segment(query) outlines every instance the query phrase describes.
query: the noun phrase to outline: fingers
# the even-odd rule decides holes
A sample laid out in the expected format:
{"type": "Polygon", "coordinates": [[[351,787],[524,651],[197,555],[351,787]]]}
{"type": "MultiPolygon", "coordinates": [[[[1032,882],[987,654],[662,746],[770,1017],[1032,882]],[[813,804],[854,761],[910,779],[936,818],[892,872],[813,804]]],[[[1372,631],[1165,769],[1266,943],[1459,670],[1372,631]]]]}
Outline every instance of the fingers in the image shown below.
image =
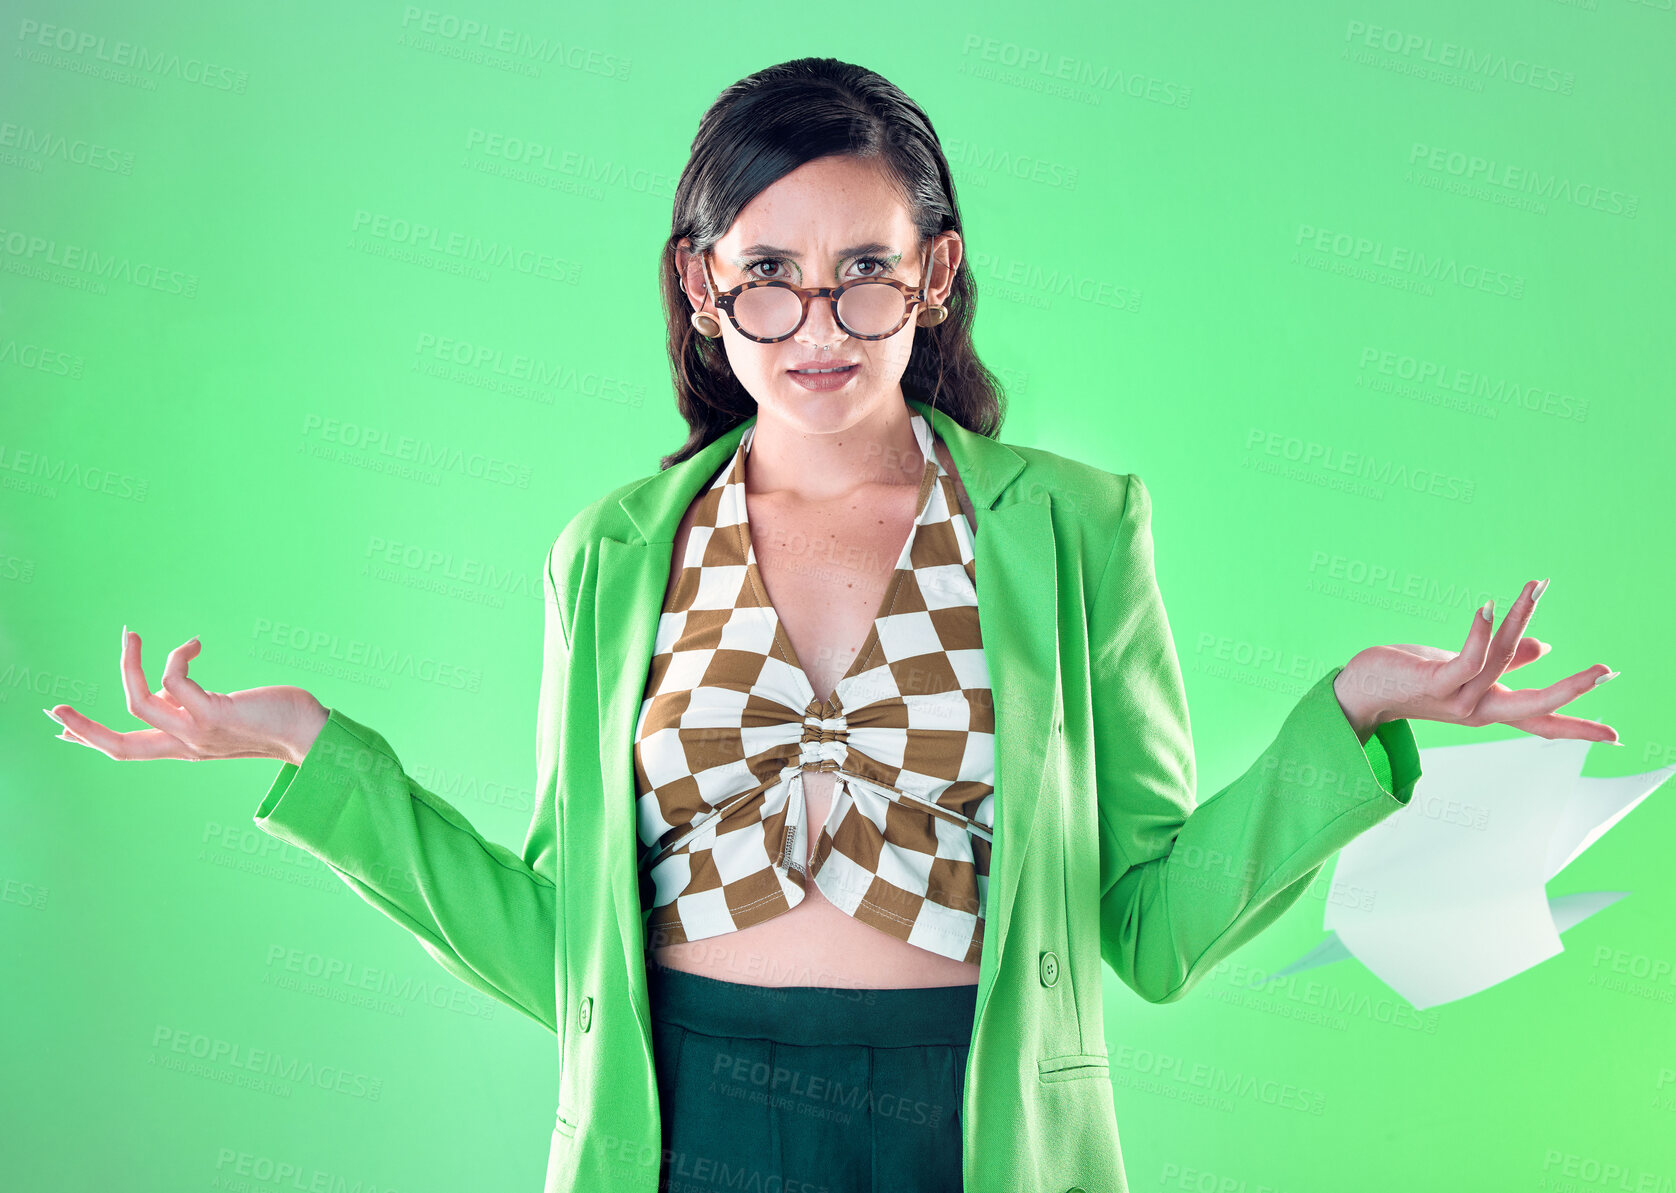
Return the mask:
{"type": "Polygon", "coordinates": [[[1592,667],[1539,689],[1510,690],[1498,683],[1479,701],[1476,718],[1484,723],[1508,723],[1523,728],[1523,722],[1533,719],[1549,725],[1563,725],[1568,731],[1558,734],[1543,732],[1541,736],[1581,737],[1589,740],[1616,741],[1617,733],[1605,724],[1572,717],[1552,717],[1548,714],[1594,689],[1604,675],[1615,674],[1604,663],[1592,667]]]}
{"type": "Polygon", "coordinates": [[[174,706],[196,715],[206,708],[209,702],[208,694],[186,674],[189,660],[196,657],[202,649],[198,638],[194,637],[171,652],[168,657],[161,683],[161,692],[174,706]]]}
{"type": "Polygon", "coordinates": [[[1529,636],[1519,639],[1514,655],[1505,670],[1511,670],[1524,666],[1541,658],[1551,651],[1551,644],[1529,636]]]}
{"type": "Polygon", "coordinates": [[[1460,684],[1456,699],[1465,710],[1473,710],[1507,669],[1516,655],[1519,643],[1534,611],[1538,581],[1529,581],[1510,607],[1500,626],[1493,635],[1489,633],[1489,623],[1480,616],[1476,619],[1460,657],[1454,664],[1443,669],[1447,678],[1460,684]],[[1470,667],[1476,668],[1469,674],[1461,675],[1470,667]]]}
{"type": "Polygon", "coordinates": [[[194,760],[195,756],[176,738],[158,729],[124,732],[116,732],[63,704],[50,710],[63,722],[67,735],[60,734],[61,738],[89,746],[116,760],[147,760],[170,759],[194,760]]]}
{"type": "MultiPolygon", "coordinates": [[[[60,729],[57,739],[86,745],[87,743],[75,735],[66,725],[60,712],[51,707],[43,709],[46,714],[60,729]]],[[[74,711],[68,710],[66,705],[66,711],[74,711]]]]}
{"type": "Polygon", "coordinates": [[[1438,669],[1437,676],[1440,682],[1452,690],[1459,690],[1483,669],[1492,635],[1492,624],[1490,620],[1494,613],[1494,598],[1473,612],[1472,623],[1461,649],[1454,658],[1438,669]]]}
{"type": "Polygon", "coordinates": [[[1487,649],[1485,664],[1479,675],[1468,681],[1467,689],[1480,697],[1491,688],[1506,670],[1516,654],[1518,645],[1533,614],[1539,589],[1543,582],[1528,581],[1512,604],[1487,649]]]}
{"type": "Polygon", "coordinates": [[[123,627],[119,668],[130,714],[156,727],[128,732],[117,732],[63,704],[47,711],[64,725],[58,739],[85,745],[117,760],[197,759],[199,755],[170,730],[186,727],[191,707],[207,700],[207,693],[186,675],[186,664],[200,649],[196,638],[170,654],[165,671],[166,693],[154,694],[149,689],[141,665],[139,636],[123,627]]]}
{"type": "Polygon", "coordinates": [[[142,669],[140,653],[141,644],[138,634],[124,627],[120,670],[129,713],[146,723],[166,729],[178,729],[185,725],[183,713],[150,691],[142,669]]]}
{"type": "Polygon", "coordinates": [[[1622,744],[1615,730],[1601,722],[1559,714],[1546,714],[1508,722],[1515,727],[1547,739],[1577,739],[1615,744],[1622,744]]]}
{"type": "MultiPolygon", "coordinates": [[[[1508,665],[1509,670],[1537,660],[1551,651],[1551,643],[1527,636],[1520,638],[1513,660],[1508,665]]],[[[1396,648],[1430,661],[1445,663],[1457,658],[1459,653],[1449,651],[1423,644],[1404,643],[1396,644],[1396,648]]],[[[1474,617],[1482,621],[1474,610],[1474,617]]]]}

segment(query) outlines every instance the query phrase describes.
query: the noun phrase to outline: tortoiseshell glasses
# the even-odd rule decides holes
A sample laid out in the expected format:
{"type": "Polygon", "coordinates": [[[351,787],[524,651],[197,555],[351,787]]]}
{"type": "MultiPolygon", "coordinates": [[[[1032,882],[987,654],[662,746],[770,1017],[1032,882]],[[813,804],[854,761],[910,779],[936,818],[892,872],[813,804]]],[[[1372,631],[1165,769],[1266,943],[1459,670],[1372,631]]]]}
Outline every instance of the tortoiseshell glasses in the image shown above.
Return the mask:
{"type": "Polygon", "coordinates": [[[811,301],[822,297],[833,301],[836,323],[848,335],[861,340],[877,340],[891,337],[905,325],[914,306],[927,303],[926,285],[929,279],[928,260],[922,253],[922,280],[916,288],[889,278],[871,276],[855,279],[833,287],[802,288],[780,279],[755,279],[719,293],[710,268],[711,249],[702,253],[706,281],[717,308],[724,311],[742,336],[761,343],[777,343],[789,338],[806,322],[811,301]]]}

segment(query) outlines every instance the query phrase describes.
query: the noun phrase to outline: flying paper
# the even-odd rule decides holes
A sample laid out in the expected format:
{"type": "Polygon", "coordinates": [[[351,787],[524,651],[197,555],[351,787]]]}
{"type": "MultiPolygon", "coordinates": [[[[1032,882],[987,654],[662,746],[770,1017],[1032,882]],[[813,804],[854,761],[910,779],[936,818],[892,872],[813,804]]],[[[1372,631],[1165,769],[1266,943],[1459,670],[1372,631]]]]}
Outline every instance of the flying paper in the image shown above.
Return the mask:
{"type": "Polygon", "coordinates": [[[1548,898],[1545,884],[1672,775],[1676,767],[1612,778],[1584,778],[1580,773],[1590,742],[1523,736],[1505,741],[1420,750],[1422,774],[1407,805],[1341,849],[1327,900],[1323,927],[1332,935],[1309,954],[1270,976],[1270,980],[1353,956],[1420,1010],[1459,999],[1495,985],[1563,951],[1559,933],[1630,893],[1593,892],[1548,898]]]}

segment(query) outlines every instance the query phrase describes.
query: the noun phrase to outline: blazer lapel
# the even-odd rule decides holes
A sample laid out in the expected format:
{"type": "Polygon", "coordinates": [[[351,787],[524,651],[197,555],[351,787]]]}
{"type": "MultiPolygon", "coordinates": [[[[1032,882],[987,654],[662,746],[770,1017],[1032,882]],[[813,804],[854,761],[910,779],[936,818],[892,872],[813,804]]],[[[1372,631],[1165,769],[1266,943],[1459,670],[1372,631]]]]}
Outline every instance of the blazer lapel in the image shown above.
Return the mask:
{"type": "Polygon", "coordinates": [[[975,511],[975,572],[984,652],[995,703],[996,761],[996,828],[976,1014],[981,1015],[1008,939],[1023,860],[1034,825],[1052,733],[1063,717],[1059,651],[1057,552],[1050,493],[1043,487],[996,509],[996,503],[1025,467],[1025,459],[1003,443],[967,430],[946,415],[910,398],[909,402],[929,418],[946,445],[975,511]]]}
{"type": "Polygon", "coordinates": [[[624,541],[607,536],[600,539],[595,598],[596,672],[599,684],[600,753],[606,841],[603,851],[606,876],[612,888],[632,1002],[643,1026],[649,1032],[650,1016],[645,984],[638,872],[637,794],[633,774],[633,736],[667,589],[675,533],[689,504],[733,451],[751,419],[730,430],[686,460],[648,478],[618,499],[619,503],[639,532],[638,540],[624,541]]]}
{"type": "MultiPolygon", "coordinates": [[[[1048,492],[994,509],[1004,491],[1025,467],[1024,457],[998,441],[965,429],[941,411],[908,397],[946,445],[975,511],[975,563],[984,651],[995,696],[997,829],[986,911],[983,993],[1000,959],[1044,777],[1046,750],[1061,713],[1057,622],[1057,554],[1048,492]]],[[[649,1024],[643,961],[632,737],[667,589],[675,533],[688,506],[733,451],[754,417],[726,432],[689,459],[647,478],[618,499],[639,535],[632,541],[601,537],[594,603],[604,808],[606,877],[612,888],[632,1000],[643,1024],[649,1024]]]]}

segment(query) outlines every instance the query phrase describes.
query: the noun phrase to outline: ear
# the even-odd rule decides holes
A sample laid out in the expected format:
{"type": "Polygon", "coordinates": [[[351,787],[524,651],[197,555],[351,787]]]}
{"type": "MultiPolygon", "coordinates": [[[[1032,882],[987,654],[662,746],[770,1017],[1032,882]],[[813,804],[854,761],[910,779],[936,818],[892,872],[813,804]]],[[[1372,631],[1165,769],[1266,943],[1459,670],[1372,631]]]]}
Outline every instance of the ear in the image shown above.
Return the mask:
{"type": "Polygon", "coordinates": [[[693,252],[690,237],[681,237],[675,247],[675,271],[679,278],[681,287],[694,311],[704,309],[709,303],[701,257],[693,252]]]}
{"type": "Polygon", "coordinates": [[[963,258],[963,242],[959,233],[951,229],[941,233],[933,243],[930,262],[931,284],[928,294],[929,302],[945,306],[953,287],[953,280],[963,258]]]}

